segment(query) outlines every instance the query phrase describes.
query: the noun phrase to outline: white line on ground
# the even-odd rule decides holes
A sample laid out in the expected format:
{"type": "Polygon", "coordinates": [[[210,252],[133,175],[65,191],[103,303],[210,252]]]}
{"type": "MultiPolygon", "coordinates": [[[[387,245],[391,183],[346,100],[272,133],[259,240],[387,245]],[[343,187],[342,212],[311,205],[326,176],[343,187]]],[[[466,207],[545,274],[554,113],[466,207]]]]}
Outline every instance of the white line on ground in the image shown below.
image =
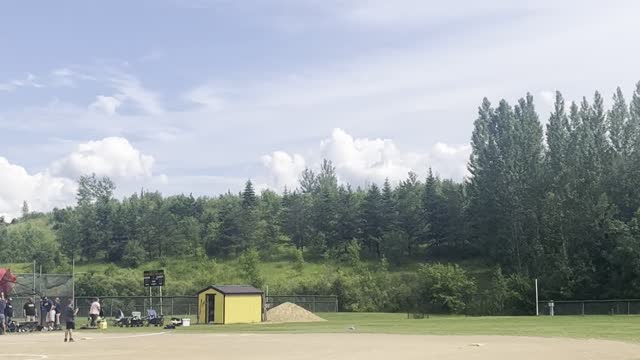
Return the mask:
{"type": "Polygon", "coordinates": [[[145,337],[163,335],[167,333],[165,332],[162,332],[158,333],[151,333],[134,335],[122,336],[110,336],[91,338],[86,338],[86,340],[98,340],[119,339],[123,339],[134,338],[145,337]]]}
{"type": "Polygon", "coordinates": [[[48,357],[47,355],[35,354],[0,354],[0,359],[5,358],[24,358],[22,359],[18,359],[21,360],[38,360],[47,359],[48,357]]]}

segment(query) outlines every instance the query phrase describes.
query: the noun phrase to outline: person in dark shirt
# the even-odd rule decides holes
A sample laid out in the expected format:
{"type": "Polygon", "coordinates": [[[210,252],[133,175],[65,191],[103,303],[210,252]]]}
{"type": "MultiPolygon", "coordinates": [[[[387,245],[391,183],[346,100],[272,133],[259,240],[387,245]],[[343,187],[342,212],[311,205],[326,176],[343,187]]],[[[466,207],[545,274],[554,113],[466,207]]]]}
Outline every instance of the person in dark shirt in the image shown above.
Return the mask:
{"type": "Polygon", "coordinates": [[[52,328],[53,322],[51,319],[50,313],[53,306],[53,304],[51,300],[49,300],[47,296],[42,297],[41,308],[41,320],[42,326],[46,326],[49,330],[52,328]]]}
{"type": "Polygon", "coordinates": [[[8,298],[6,303],[5,312],[4,310],[6,324],[10,324],[12,321],[13,316],[14,318],[14,313],[13,309],[12,300],[11,298],[8,298]]]}
{"type": "Polygon", "coordinates": [[[5,326],[5,311],[7,302],[6,301],[3,292],[0,292],[0,335],[4,335],[6,327],[5,326]]]}
{"type": "Polygon", "coordinates": [[[36,306],[34,303],[32,298],[29,298],[23,307],[23,314],[27,322],[33,323],[36,322],[36,306]]]}
{"type": "Polygon", "coordinates": [[[45,325],[46,319],[47,310],[45,309],[46,297],[42,297],[40,303],[40,325],[43,326],[45,325]]]}
{"type": "Polygon", "coordinates": [[[73,299],[70,299],[68,305],[66,306],[63,314],[65,319],[66,325],[64,341],[74,342],[73,335],[73,331],[75,328],[75,318],[78,312],[78,309],[75,309],[74,306],[73,299]]]}

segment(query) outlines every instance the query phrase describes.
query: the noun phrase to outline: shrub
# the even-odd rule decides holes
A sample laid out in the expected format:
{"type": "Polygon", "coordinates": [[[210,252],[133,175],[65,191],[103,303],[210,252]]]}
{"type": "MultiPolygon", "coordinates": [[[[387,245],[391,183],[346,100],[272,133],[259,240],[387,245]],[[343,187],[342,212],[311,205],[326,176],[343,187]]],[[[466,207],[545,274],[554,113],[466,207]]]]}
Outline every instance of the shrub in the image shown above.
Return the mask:
{"type": "Polygon", "coordinates": [[[264,284],[264,280],[260,274],[259,265],[259,254],[257,250],[252,248],[242,254],[239,259],[239,263],[243,274],[246,280],[253,286],[258,288],[262,288],[264,284]]]}
{"type": "Polygon", "coordinates": [[[417,273],[417,283],[414,293],[416,297],[417,305],[422,311],[429,312],[464,313],[471,300],[476,288],[475,282],[470,278],[464,270],[457,265],[451,265],[435,264],[433,265],[421,265],[417,273]]]}
{"type": "Polygon", "coordinates": [[[295,271],[299,274],[302,274],[304,267],[304,258],[302,250],[298,249],[297,249],[295,253],[295,255],[293,267],[295,271]]]}

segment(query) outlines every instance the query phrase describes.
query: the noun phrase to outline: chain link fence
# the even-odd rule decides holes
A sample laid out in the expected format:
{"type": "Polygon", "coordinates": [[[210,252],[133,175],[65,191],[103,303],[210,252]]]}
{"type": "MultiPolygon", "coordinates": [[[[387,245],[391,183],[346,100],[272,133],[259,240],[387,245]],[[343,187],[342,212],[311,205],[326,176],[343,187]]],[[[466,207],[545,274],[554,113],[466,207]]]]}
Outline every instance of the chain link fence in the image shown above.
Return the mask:
{"type": "Polygon", "coordinates": [[[613,299],[611,300],[580,300],[562,301],[544,300],[538,302],[539,312],[540,315],[640,315],[640,299],[613,299]]]}
{"type": "MultiPolygon", "coordinates": [[[[140,312],[145,317],[148,309],[153,309],[166,317],[191,318],[196,317],[198,310],[197,296],[115,296],[99,297],[104,317],[115,318],[122,312],[124,316],[131,316],[131,312],[140,312]]],[[[298,295],[291,295],[285,296],[277,295],[265,297],[266,310],[287,302],[293,303],[315,313],[338,312],[338,296],[298,295]]],[[[40,306],[41,297],[37,295],[24,294],[20,296],[13,296],[12,301],[15,313],[14,318],[23,322],[23,306],[30,297],[36,305],[38,321],[42,322],[43,316],[40,306]]],[[[95,297],[75,297],[75,305],[78,310],[78,319],[88,318],[90,306],[95,297]]],[[[58,292],[50,292],[50,300],[59,298],[61,306],[65,306],[70,296],[57,296],[58,292]]]]}
{"type": "Polygon", "coordinates": [[[74,281],[72,274],[22,273],[15,273],[16,281],[11,292],[7,295],[11,299],[14,311],[14,319],[19,320],[24,320],[23,308],[28,299],[32,300],[36,308],[36,317],[41,325],[45,323],[45,315],[41,307],[42,298],[46,296],[52,301],[57,300],[61,306],[66,305],[73,295],[74,281]]]}
{"type": "Polygon", "coordinates": [[[313,295],[276,295],[274,296],[267,296],[265,300],[267,309],[272,308],[286,302],[292,303],[304,308],[309,311],[314,313],[323,312],[338,312],[338,300],[337,296],[331,295],[327,296],[313,295]]]}
{"type": "MultiPolygon", "coordinates": [[[[105,316],[108,317],[117,317],[121,311],[126,316],[130,316],[132,312],[141,312],[144,317],[149,309],[156,310],[158,314],[173,317],[180,317],[191,316],[197,314],[197,296],[165,296],[161,297],[157,296],[150,297],[146,296],[110,297],[106,297],[100,297],[100,303],[105,316]]],[[[94,297],[76,297],[76,306],[79,311],[78,316],[88,316],[89,310],[94,297]]]]}

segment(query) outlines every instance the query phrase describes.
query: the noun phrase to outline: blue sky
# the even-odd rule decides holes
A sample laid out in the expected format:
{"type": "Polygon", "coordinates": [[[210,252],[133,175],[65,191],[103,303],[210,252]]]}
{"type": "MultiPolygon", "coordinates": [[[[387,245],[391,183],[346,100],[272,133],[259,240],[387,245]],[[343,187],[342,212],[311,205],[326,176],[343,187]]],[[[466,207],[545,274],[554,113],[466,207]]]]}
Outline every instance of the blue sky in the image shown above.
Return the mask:
{"type": "Polygon", "coordinates": [[[525,1],[311,0],[224,0],[150,1],[73,1],[39,2],[32,1],[6,2],[0,5],[0,186],[0,214],[14,217],[25,199],[38,211],[73,203],[74,178],[89,171],[114,177],[122,196],[143,187],[174,193],[215,194],[229,190],[238,191],[249,176],[261,188],[281,189],[295,184],[298,172],[306,166],[315,167],[323,157],[335,162],[341,180],[361,184],[384,179],[401,180],[410,169],[423,175],[430,165],[443,176],[463,179],[469,139],[477,107],[482,98],[515,100],[531,91],[545,122],[554,89],[561,89],[570,100],[601,90],[607,99],[618,85],[629,95],[639,78],[635,15],[640,8],[634,1],[562,1],[541,0],[532,5],[525,1]]]}

